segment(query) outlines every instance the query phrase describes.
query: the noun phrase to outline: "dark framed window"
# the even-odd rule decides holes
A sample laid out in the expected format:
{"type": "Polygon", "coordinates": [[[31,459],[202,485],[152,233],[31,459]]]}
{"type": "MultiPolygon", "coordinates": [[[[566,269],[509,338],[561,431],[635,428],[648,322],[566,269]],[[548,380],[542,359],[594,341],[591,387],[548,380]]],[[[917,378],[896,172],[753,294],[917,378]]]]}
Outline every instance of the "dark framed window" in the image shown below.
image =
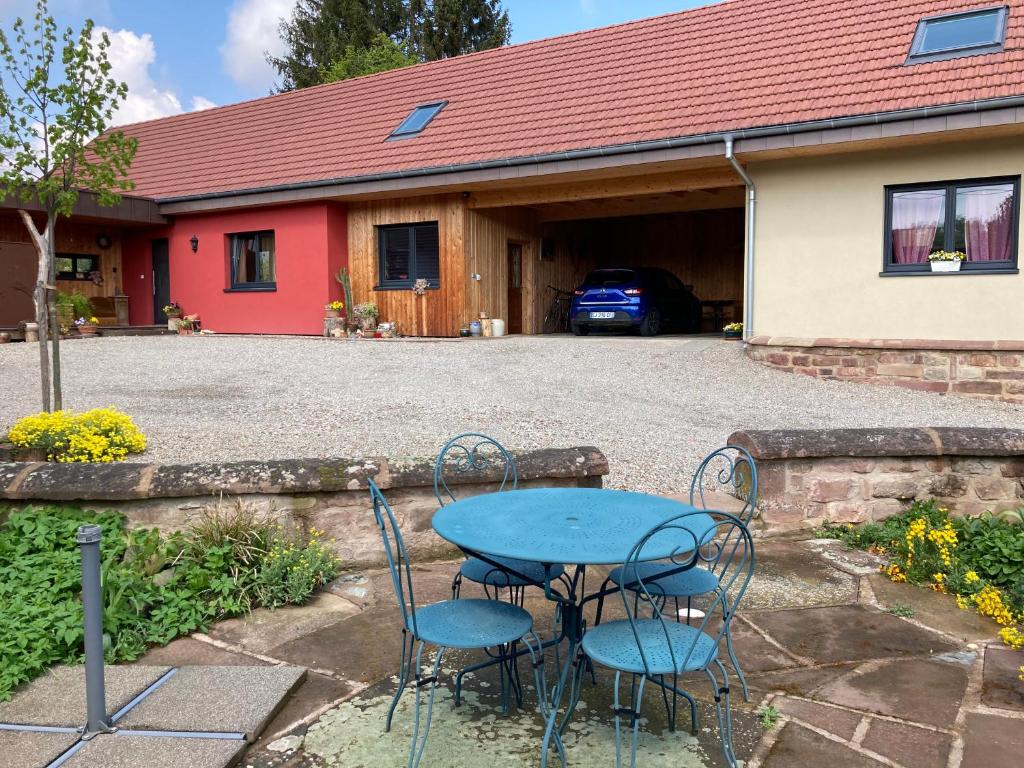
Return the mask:
{"type": "Polygon", "coordinates": [[[238,233],[229,235],[230,244],[231,290],[276,290],[276,259],[275,236],[274,231],[260,231],[254,232],[238,233]]]}
{"type": "Polygon", "coordinates": [[[437,221],[405,225],[378,226],[379,250],[379,289],[400,289],[413,287],[418,279],[425,279],[429,288],[440,287],[439,248],[439,229],[437,221]]]}
{"type": "Polygon", "coordinates": [[[907,63],[920,63],[964,56],[999,52],[1003,50],[1007,25],[1008,10],[1006,6],[997,6],[956,13],[927,17],[920,20],[912,43],[907,63]]]}
{"type": "Polygon", "coordinates": [[[958,273],[1016,271],[1020,205],[1020,176],[930,183],[885,187],[885,249],[883,273],[901,274],[930,273],[929,254],[939,250],[964,252],[967,257],[958,273]]]}
{"type": "Polygon", "coordinates": [[[417,106],[412,111],[389,136],[389,140],[394,139],[410,138],[417,135],[424,130],[427,126],[447,104],[446,100],[417,106]]]}
{"type": "Polygon", "coordinates": [[[60,280],[79,280],[83,281],[94,280],[100,269],[99,255],[57,253],[55,257],[56,277],[60,280]]]}

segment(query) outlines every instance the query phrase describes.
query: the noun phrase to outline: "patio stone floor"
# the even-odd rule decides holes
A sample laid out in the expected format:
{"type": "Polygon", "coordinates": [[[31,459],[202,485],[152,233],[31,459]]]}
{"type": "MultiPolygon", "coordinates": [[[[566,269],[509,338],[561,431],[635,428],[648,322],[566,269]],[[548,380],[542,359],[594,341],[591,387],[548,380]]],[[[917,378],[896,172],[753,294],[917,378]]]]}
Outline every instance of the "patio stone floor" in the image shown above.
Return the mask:
{"type": "MultiPolygon", "coordinates": [[[[788,768],[795,766],[930,768],[1017,767],[1024,733],[1024,684],[1015,679],[1024,654],[1007,651],[995,639],[995,625],[958,610],[951,598],[905,585],[893,584],[877,574],[878,560],[832,542],[773,540],[759,542],[757,573],[733,636],[751,688],[750,704],[733,695],[736,751],[747,767],[788,768]],[[756,711],[769,703],[781,712],[776,726],[764,732],[756,711]],[[884,611],[895,603],[915,607],[915,618],[900,618],[884,611]]],[[[382,727],[394,688],[400,645],[400,623],[387,573],[379,571],[347,575],[332,584],[319,606],[337,619],[326,624],[310,620],[308,613],[266,613],[212,628],[209,635],[181,641],[153,654],[147,663],[175,663],[176,653],[217,652],[214,657],[257,654],[264,663],[300,664],[312,669],[303,688],[250,749],[242,764],[254,768],[313,768],[405,765],[411,728],[413,691],[404,695],[389,734],[382,727]]],[[[463,706],[453,707],[449,679],[470,655],[447,656],[423,766],[503,765],[512,768],[539,765],[540,716],[528,706],[534,692],[528,684],[527,711],[501,716],[496,675],[484,673],[466,681],[463,706]]],[[[682,715],[680,731],[669,733],[659,696],[646,695],[639,757],[642,766],[696,768],[723,766],[707,682],[694,676],[688,687],[700,701],[701,728],[696,738],[689,735],[682,715]]],[[[571,765],[589,768],[614,764],[610,675],[598,670],[598,685],[585,687],[582,708],[565,741],[571,765]]],[[[419,564],[414,571],[418,603],[446,599],[457,562],[419,564]]],[[[543,634],[550,634],[551,607],[536,592],[526,602],[543,634]]]]}
{"type": "MultiPolygon", "coordinates": [[[[996,627],[957,609],[951,598],[879,578],[875,561],[827,542],[759,541],[757,581],[735,627],[735,642],[751,688],[751,702],[744,703],[733,680],[736,753],[748,768],[808,766],[835,768],[1019,768],[1024,748],[1024,684],[1016,679],[1024,654],[1009,651],[994,639],[996,627]],[[769,704],[780,712],[776,724],[765,732],[756,711],[769,704]],[[913,618],[901,618],[884,611],[896,604],[914,607],[913,618]]],[[[413,689],[403,697],[390,734],[382,727],[394,687],[400,647],[400,622],[386,571],[343,575],[311,606],[294,610],[260,611],[149,653],[140,665],[217,665],[226,680],[229,666],[306,666],[307,678],[240,760],[248,768],[350,768],[405,765],[413,711],[413,689]]],[[[496,674],[483,673],[466,680],[463,706],[453,707],[449,682],[457,668],[477,657],[460,653],[446,657],[423,767],[493,764],[513,768],[538,765],[541,719],[529,703],[536,699],[528,682],[525,711],[500,712],[496,674]]],[[[710,768],[723,765],[707,680],[696,676],[684,683],[700,702],[701,727],[696,737],[690,735],[682,712],[679,731],[669,733],[660,697],[652,692],[644,700],[640,763],[655,768],[710,768]]],[[[586,684],[580,711],[565,740],[571,765],[589,768],[614,764],[610,675],[599,669],[597,685],[586,684]]],[[[420,605],[446,598],[457,561],[417,565],[413,573],[420,605]]],[[[536,592],[527,603],[543,636],[551,633],[551,606],[536,592]]],[[[5,735],[0,731],[0,754],[5,753],[5,735]]],[[[549,650],[548,681],[553,674],[549,650]]]]}

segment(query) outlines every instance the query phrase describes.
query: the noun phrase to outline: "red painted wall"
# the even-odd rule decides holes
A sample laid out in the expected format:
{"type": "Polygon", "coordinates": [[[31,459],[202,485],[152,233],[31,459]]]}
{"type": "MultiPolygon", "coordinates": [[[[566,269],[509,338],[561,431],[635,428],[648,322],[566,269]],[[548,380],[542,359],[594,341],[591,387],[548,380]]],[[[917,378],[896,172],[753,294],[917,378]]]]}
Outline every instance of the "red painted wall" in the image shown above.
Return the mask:
{"type": "Polygon", "coordinates": [[[257,208],[230,212],[176,217],[170,227],[127,233],[124,244],[123,271],[132,324],[152,324],[153,318],[151,240],[167,236],[169,243],[171,299],[179,303],[186,314],[199,314],[204,328],[223,333],[321,334],[324,304],[342,296],[341,288],[334,277],[340,267],[347,264],[347,232],[345,208],[340,204],[325,202],[299,205],[257,208]],[[264,230],[275,231],[276,291],[230,291],[229,234],[264,230]],[[194,234],[200,242],[196,254],[191,251],[190,240],[194,234]]]}

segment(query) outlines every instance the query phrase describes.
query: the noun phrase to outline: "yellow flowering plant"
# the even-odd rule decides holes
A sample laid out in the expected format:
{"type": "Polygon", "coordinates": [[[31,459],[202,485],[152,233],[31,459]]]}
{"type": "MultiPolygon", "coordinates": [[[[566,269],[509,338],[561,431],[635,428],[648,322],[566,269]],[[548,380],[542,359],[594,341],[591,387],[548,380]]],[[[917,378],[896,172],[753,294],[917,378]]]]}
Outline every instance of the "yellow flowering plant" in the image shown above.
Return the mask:
{"type": "Polygon", "coordinates": [[[64,463],[81,462],[110,462],[124,460],[129,454],[140,453],[146,449],[146,438],[129,416],[114,409],[92,409],[77,415],[69,410],[40,413],[20,419],[8,432],[7,439],[17,447],[44,452],[47,460],[64,463]]]}

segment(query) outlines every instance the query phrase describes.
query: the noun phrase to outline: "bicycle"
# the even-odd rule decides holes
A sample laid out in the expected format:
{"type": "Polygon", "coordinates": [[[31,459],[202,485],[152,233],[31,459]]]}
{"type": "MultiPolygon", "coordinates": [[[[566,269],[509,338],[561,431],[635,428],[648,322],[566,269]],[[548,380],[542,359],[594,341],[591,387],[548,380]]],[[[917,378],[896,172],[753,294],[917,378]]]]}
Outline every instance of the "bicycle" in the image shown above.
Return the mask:
{"type": "Polygon", "coordinates": [[[569,331],[570,323],[569,319],[573,294],[549,284],[548,288],[554,291],[555,295],[543,320],[542,330],[544,334],[565,333],[569,331]]]}

